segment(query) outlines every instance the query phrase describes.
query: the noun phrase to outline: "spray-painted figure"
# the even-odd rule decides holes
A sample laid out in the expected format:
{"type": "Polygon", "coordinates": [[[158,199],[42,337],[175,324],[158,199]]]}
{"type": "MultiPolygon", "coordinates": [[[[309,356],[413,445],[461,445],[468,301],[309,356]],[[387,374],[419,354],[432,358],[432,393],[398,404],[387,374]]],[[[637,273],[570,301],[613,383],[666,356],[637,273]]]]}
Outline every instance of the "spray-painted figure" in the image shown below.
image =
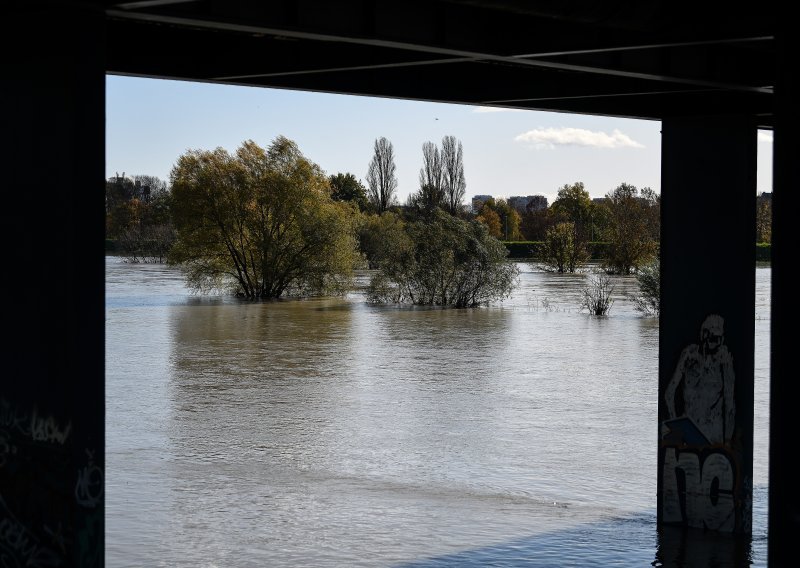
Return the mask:
{"type": "Polygon", "coordinates": [[[666,403],[670,418],[686,417],[690,419],[711,445],[721,444],[728,445],[733,435],[735,414],[733,358],[724,342],[724,320],[720,315],[712,314],[705,319],[701,327],[701,343],[687,346],[683,351],[676,369],[665,391],[666,403]],[[682,395],[678,390],[682,385],[682,395]]]}

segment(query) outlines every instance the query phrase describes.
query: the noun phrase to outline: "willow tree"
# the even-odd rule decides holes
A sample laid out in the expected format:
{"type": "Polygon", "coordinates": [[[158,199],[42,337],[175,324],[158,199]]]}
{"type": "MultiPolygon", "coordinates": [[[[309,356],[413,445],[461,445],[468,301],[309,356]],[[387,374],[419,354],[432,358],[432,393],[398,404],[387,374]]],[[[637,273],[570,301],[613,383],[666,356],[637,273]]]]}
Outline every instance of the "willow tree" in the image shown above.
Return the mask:
{"type": "Polygon", "coordinates": [[[605,203],[608,213],[607,239],[610,243],[606,267],[608,271],[620,274],[633,274],[653,260],[658,252],[658,223],[660,207],[660,197],[651,189],[646,187],[639,191],[638,187],[623,183],[606,195],[605,203]]]}
{"type": "Polygon", "coordinates": [[[367,293],[368,302],[377,303],[406,303],[461,308],[481,306],[508,297],[517,283],[519,272],[517,266],[508,259],[508,251],[501,241],[489,235],[487,227],[476,221],[468,221],[455,217],[436,207],[426,212],[427,216],[402,226],[403,231],[395,232],[391,241],[387,241],[377,263],[378,269],[371,279],[367,293]]]}
{"type": "Polygon", "coordinates": [[[573,222],[561,222],[547,230],[541,253],[541,257],[545,270],[561,273],[573,273],[589,259],[589,254],[583,242],[575,238],[576,231],[573,222]]]}
{"type": "Polygon", "coordinates": [[[591,234],[591,227],[593,220],[593,203],[589,193],[582,182],[576,182],[572,184],[566,184],[558,189],[557,197],[550,208],[551,215],[555,218],[556,223],[565,222],[572,223],[575,233],[574,238],[581,243],[589,242],[591,234]]]}
{"type": "Polygon", "coordinates": [[[177,240],[170,253],[170,262],[184,267],[189,285],[197,290],[228,289],[238,296],[250,299],[277,298],[283,296],[337,293],[346,290],[357,254],[352,205],[333,201],[330,195],[329,180],[317,165],[305,158],[292,140],[279,136],[265,150],[252,141],[245,141],[233,156],[220,147],[212,151],[190,149],[178,159],[171,173],[174,223],[177,231],[177,240]]]}

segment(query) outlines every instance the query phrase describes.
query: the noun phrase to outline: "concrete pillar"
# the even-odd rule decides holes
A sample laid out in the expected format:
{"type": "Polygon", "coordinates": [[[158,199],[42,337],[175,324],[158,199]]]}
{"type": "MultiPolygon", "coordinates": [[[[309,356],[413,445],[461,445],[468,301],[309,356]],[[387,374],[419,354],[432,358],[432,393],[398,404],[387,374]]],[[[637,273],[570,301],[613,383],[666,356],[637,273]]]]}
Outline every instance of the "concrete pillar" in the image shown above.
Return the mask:
{"type": "Polygon", "coordinates": [[[0,381],[0,557],[7,566],[95,566],[104,564],[104,243],[105,26],[102,9],[72,2],[15,4],[4,10],[2,85],[3,189],[3,224],[5,300],[4,312],[3,377],[0,381]]]}
{"type": "Polygon", "coordinates": [[[662,122],[662,189],[661,290],[659,380],[658,526],[695,527],[725,533],[751,534],[753,429],[755,270],[756,125],[749,116],[671,118],[662,122]]]}
{"type": "Polygon", "coordinates": [[[797,159],[797,145],[794,141],[798,126],[798,101],[796,45],[797,36],[789,6],[781,5],[778,9],[779,30],[776,39],[778,58],[778,80],[775,86],[776,107],[775,112],[773,162],[773,186],[771,344],[769,515],[768,563],[770,567],[793,567],[798,564],[797,539],[800,534],[800,493],[795,486],[798,479],[796,450],[800,436],[800,423],[795,406],[800,398],[800,381],[794,368],[793,354],[798,348],[796,326],[799,316],[798,283],[795,271],[798,259],[798,200],[796,165],[797,159]]]}

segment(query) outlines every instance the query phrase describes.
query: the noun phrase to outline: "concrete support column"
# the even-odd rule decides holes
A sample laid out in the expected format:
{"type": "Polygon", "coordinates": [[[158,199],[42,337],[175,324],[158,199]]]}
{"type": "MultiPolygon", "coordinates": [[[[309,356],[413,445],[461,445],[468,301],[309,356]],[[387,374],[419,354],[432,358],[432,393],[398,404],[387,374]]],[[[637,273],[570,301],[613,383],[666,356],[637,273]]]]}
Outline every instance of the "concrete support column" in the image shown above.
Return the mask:
{"type": "Polygon", "coordinates": [[[771,337],[769,515],[768,563],[770,567],[795,567],[798,563],[797,539],[800,534],[800,494],[798,490],[797,453],[800,425],[796,407],[800,398],[800,384],[794,364],[794,351],[798,349],[796,328],[799,316],[798,283],[794,270],[798,261],[798,217],[797,162],[798,156],[795,138],[798,126],[798,68],[796,54],[797,35],[788,4],[778,7],[779,26],[776,41],[778,56],[778,80],[775,86],[776,107],[775,114],[773,160],[773,195],[771,337]]]}
{"type": "Polygon", "coordinates": [[[658,526],[679,526],[709,529],[722,533],[751,534],[753,435],[755,273],[756,125],[749,116],[671,118],[662,123],[662,187],[661,294],[659,370],[658,526]]]}
{"type": "Polygon", "coordinates": [[[3,55],[0,116],[3,145],[3,224],[5,300],[4,313],[3,369],[0,387],[0,556],[8,566],[99,566],[104,560],[104,248],[105,25],[102,9],[85,2],[28,3],[18,2],[6,9],[0,49],[3,55]]]}

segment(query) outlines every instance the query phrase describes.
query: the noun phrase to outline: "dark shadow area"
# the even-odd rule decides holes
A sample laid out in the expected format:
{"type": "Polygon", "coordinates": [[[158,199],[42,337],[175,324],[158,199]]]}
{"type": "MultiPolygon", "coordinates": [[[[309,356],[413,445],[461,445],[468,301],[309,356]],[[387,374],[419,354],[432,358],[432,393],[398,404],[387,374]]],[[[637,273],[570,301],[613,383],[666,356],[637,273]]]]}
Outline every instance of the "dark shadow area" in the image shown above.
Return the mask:
{"type": "Polygon", "coordinates": [[[739,568],[767,565],[760,549],[754,554],[753,539],[748,535],[735,536],[694,529],[675,527],[657,528],[655,512],[583,525],[562,531],[521,538],[493,545],[396,565],[395,568],[488,567],[523,568],[560,568],[569,567],[650,566],[664,568],[739,568]]]}

